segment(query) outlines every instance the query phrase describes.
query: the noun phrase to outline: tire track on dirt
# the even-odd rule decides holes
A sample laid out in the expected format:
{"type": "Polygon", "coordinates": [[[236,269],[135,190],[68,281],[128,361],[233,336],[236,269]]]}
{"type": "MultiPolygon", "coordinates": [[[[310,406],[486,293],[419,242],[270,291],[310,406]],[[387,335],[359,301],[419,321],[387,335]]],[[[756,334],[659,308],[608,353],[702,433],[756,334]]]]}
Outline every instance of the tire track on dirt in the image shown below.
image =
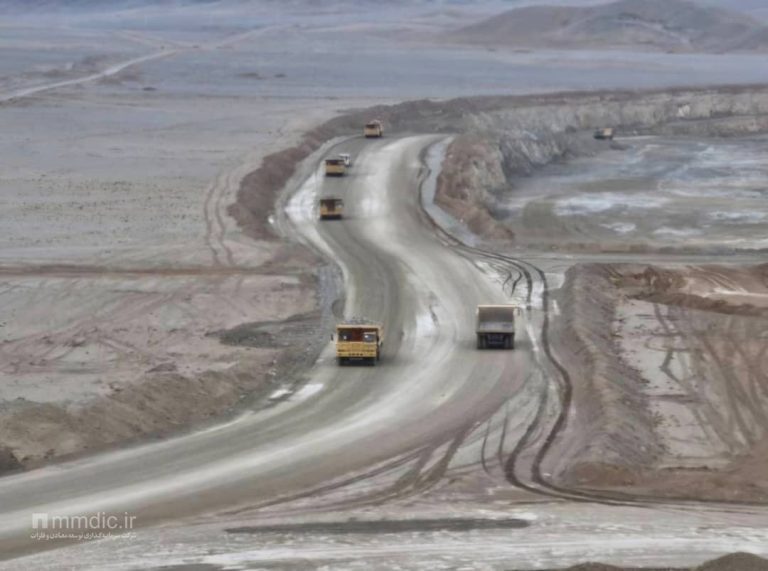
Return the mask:
{"type": "Polygon", "coordinates": [[[216,177],[214,181],[206,191],[203,210],[205,226],[205,233],[204,240],[212,256],[214,265],[218,267],[227,266],[235,266],[233,254],[226,242],[226,227],[221,213],[223,200],[229,191],[233,190],[230,186],[231,173],[221,172],[216,177]]]}
{"type": "MultiPolygon", "coordinates": [[[[671,365],[675,358],[676,348],[670,345],[675,338],[683,338],[684,334],[679,327],[675,327],[670,319],[665,317],[659,304],[653,303],[654,315],[663,332],[664,336],[669,340],[666,349],[665,356],[660,368],[663,373],[695,402],[699,401],[701,397],[700,393],[687,377],[679,376],[672,370],[671,365]]],[[[691,413],[712,444],[716,445],[716,440],[721,442],[726,441],[730,438],[730,433],[726,430],[724,435],[718,418],[707,419],[699,407],[691,407],[691,413]]],[[[697,370],[699,376],[703,376],[705,372],[700,365],[700,358],[691,366],[697,370]]]]}
{"type": "MultiPolygon", "coordinates": [[[[704,334],[694,332],[693,334],[710,357],[715,368],[722,380],[721,384],[728,400],[732,422],[738,427],[738,431],[743,437],[744,441],[750,445],[754,445],[754,432],[742,411],[747,410],[754,421],[759,423],[765,416],[758,401],[753,401],[746,393],[739,378],[733,371],[735,364],[726,364],[711,340],[704,334]]],[[[728,317],[728,331],[729,345],[736,345],[733,339],[733,317],[728,317]]],[[[734,433],[734,426],[729,426],[728,434],[734,433]]],[[[744,444],[737,441],[733,443],[738,447],[744,444]]]]}

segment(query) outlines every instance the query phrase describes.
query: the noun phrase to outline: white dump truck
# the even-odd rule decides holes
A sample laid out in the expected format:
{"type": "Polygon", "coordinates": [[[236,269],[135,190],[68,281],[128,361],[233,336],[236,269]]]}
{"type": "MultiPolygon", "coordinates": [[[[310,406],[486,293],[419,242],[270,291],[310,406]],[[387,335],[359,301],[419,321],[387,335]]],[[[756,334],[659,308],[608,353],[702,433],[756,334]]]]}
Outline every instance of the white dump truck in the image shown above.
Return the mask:
{"type": "Polygon", "coordinates": [[[488,349],[492,348],[505,349],[514,349],[516,305],[481,305],[477,307],[476,332],[478,349],[488,349]]]}
{"type": "Polygon", "coordinates": [[[603,128],[597,129],[594,133],[594,138],[598,140],[614,140],[614,129],[609,127],[610,128],[603,128]]]}
{"type": "Polygon", "coordinates": [[[364,129],[364,136],[367,138],[379,138],[383,136],[383,126],[381,120],[373,120],[365,124],[364,129]]]}

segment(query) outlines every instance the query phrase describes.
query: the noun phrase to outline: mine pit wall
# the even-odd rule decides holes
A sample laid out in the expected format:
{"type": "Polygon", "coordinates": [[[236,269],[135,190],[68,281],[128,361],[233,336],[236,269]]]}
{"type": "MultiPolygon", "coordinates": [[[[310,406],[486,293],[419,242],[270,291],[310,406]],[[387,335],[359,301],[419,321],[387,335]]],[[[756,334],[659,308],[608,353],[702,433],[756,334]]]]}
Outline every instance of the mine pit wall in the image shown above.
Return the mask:
{"type": "Polygon", "coordinates": [[[447,150],[443,171],[438,180],[436,201],[457,218],[462,219],[472,230],[489,238],[512,236],[515,228],[500,228],[493,216],[498,197],[510,191],[516,178],[527,176],[552,163],[609,149],[610,143],[593,141],[591,134],[596,127],[610,126],[616,128],[619,134],[642,135],[680,135],[704,137],[742,136],[768,133],[768,87],[732,87],[706,90],[676,90],[665,92],[622,92],[515,98],[488,101],[484,108],[463,114],[456,120],[458,135],[447,150]]]}

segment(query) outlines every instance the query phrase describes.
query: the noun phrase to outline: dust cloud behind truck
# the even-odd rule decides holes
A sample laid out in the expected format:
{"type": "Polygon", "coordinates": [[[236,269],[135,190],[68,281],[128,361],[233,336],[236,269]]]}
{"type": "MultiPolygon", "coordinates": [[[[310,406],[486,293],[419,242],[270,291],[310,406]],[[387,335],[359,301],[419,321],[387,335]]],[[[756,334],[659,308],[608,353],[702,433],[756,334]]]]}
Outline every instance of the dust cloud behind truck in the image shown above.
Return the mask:
{"type": "Polygon", "coordinates": [[[346,322],[337,325],[336,332],[336,353],[338,364],[342,365],[352,362],[358,362],[362,364],[374,365],[379,360],[383,341],[383,329],[381,325],[375,323],[361,322],[346,322]]]}
{"type": "Polygon", "coordinates": [[[501,349],[514,349],[516,305],[481,305],[477,307],[476,322],[477,348],[482,349],[496,348],[501,349]]]}
{"type": "Polygon", "coordinates": [[[383,127],[381,121],[377,120],[373,120],[365,124],[364,129],[364,136],[367,138],[378,138],[383,136],[383,127]]]}

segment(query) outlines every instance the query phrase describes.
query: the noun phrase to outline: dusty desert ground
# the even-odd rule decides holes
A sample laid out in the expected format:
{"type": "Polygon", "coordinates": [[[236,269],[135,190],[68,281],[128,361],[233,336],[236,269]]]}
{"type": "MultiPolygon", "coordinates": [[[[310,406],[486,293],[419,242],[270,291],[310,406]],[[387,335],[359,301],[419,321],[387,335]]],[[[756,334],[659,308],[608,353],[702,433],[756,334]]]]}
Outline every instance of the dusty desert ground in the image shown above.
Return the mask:
{"type": "MultiPolygon", "coordinates": [[[[208,426],[239,411],[266,408],[299,390],[341,296],[330,264],[280,234],[270,202],[251,201],[248,225],[231,214],[246,179],[272,153],[301,146],[305,132],[352,111],[426,98],[439,103],[449,98],[646,89],[663,99],[663,88],[758,84],[765,80],[765,55],[591,51],[473,47],[444,41],[446,32],[499,11],[504,3],[307,8],[300,1],[278,9],[269,3],[106,10],[21,11],[5,7],[0,38],[0,218],[0,470],[19,471],[56,459],[208,426]],[[303,347],[297,356],[286,342],[303,347]]],[[[565,127],[572,109],[551,113],[464,109],[461,102],[446,106],[446,118],[422,115],[418,105],[391,112],[395,133],[476,131],[486,176],[460,180],[483,191],[483,205],[443,202],[459,232],[490,230],[481,240],[536,261],[550,282],[563,326],[553,332],[553,345],[596,390],[573,394],[580,411],[594,405],[594,421],[618,429],[601,430],[579,415],[583,431],[605,446],[576,446],[547,468],[572,489],[619,495],[764,503],[768,500],[765,458],[767,381],[765,253],[768,249],[766,137],[762,124],[721,134],[716,127],[693,133],[632,123],[611,143],[592,142],[590,120],[566,131],[571,140],[545,148],[550,131],[565,127]],[[538,139],[521,170],[497,142],[504,129],[538,139]],[[606,410],[620,400],[638,424],[626,427],[606,410]],[[615,375],[636,383],[616,391],[615,375]],[[577,140],[585,141],[581,153],[569,152],[577,140]],[[648,438],[630,443],[632,432],[648,438]]],[[[184,563],[162,545],[185,545],[190,554],[220,569],[233,561],[211,547],[251,536],[248,518],[227,528],[201,520],[193,532],[171,528],[120,550],[121,558],[156,566],[184,563]]],[[[438,503],[482,518],[473,479],[463,480],[464,466],[453,466],[450,483],[404,509],[446,518],[438,503]]],[[[339,562],[346,539],[275,530],[260,548],[277,566],[297,544],[339,562]]],[[[650,532],[654,523],[637,508],[604,516],[606,533],[650,532]]],[[[373,534],[358,545],[352,559],[397,548],[373,534]]],[[[697,517],[680,515],[692,528],[717,526],[718,515],[697,517]]],[[[524,508],[492,506],[493,516],[526,519],[524,508]]],[[[743,13],[765,19],[764,6],[742,2],[743,13]]],[[[502,528],[477,533],[490,545],[498,544],[502,528]]],[[[739,120],[758,115],[754,108],[730,110],[739,120]]],[[[367,514],[395,517],[404,504],[367,514]]],[[[322,133],[342,135],[344,118],[322,133]]],[[[89,561],[80,547],[66,562],[89,561]]],[[[105,553],[94,549],[91,563],[96,569],[105,553]]],[[[471,564],[455,552],[445,561],[471,564]]],[[[568,551],[561,560],[570,563],[582,555],[568,551]]],[[[546,519],[556,535],[558,513],[546,519]]],[[[459,151],[445,140],[441,152],[459,151]]],[[[533,95],[522,107],[544,100],[533,95]]]]}

